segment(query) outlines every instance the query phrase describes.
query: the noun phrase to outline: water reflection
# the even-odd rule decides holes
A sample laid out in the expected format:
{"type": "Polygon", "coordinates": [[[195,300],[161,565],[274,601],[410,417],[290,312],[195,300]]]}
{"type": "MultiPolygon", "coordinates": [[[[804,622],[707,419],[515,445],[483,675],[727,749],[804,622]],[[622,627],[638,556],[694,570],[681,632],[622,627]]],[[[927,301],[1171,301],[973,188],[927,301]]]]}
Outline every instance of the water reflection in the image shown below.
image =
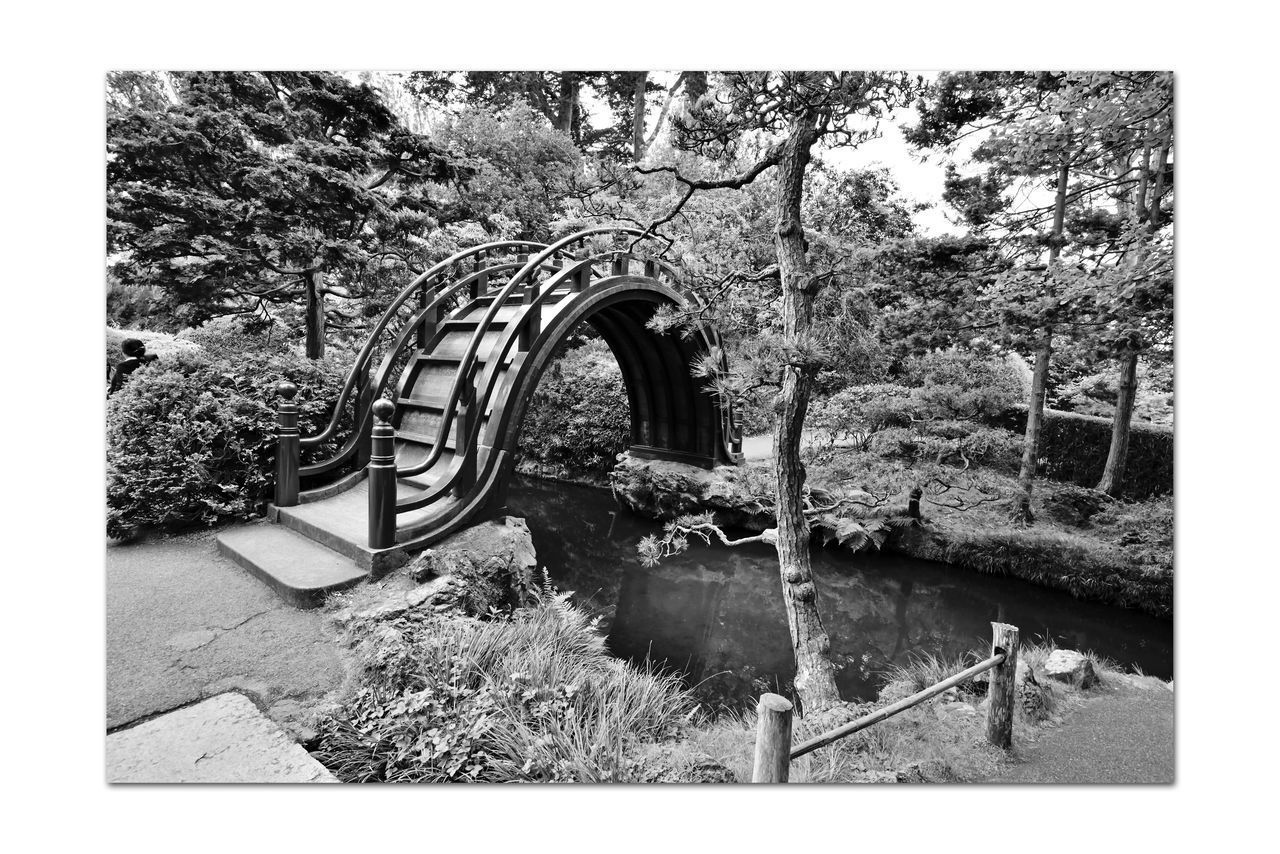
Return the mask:
{"type": "MultiPolygon", "coordinates": [[[[647,659],[679,669],[709,702],[733,705],[764,690],[785,690],[794,670],[775,554],[767,545],[729,548],[691,544],[690,550],[648,570],[640,565],[634,546],[639,539],[658,527],[619,509],[606,491],[520,478],[511,488],[510,511],[528,519],[540,561],[560,588],[575,591],[575,600],[601,616],[611,651],[636,661],[647,659]]],[[[813,556],[820,611],[830,635],[841,695],[850,700],[873,699],[887,667],[921,653],[956,655],[988,644],[992,619],[1018,624],[1025,637],[1052,637],[1060,646],[1090,650],[1160,678],[1172,678],[1172,623],[1133,611],[1089,603],[1015,579],[985,576],[935,563],[890,555],[850,555],[839,550],[815,549],[813,556]]]]}

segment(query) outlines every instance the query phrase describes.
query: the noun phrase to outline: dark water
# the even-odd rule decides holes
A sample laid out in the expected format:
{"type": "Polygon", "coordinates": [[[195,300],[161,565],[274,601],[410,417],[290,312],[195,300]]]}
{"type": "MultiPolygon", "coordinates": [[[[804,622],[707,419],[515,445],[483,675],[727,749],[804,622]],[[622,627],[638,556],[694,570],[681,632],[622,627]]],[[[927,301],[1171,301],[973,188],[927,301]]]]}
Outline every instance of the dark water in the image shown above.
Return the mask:
{"type": "MultiPolygon", "coordinates": [[[[706,702],[733,706],[763,690],[785,690],[794,670],[774,550],[764,545],[730,548],[692,543],[689,550],[650,569],[642,567],[636,554],[636,541],[660,527],[617,506],[609,491],[519,478],[511,487],[510,512],[527,518],[539,559],[559,588],[575,591],[575,600],[601,616],[610,650],[636,662],[646,658],[682,672],[706,702]]],[[[1060,647],[1091,650],[1126,667],[1166,679],[1173,678],[1172,623],[1134,611],[1090,603],[1016,579],[983,575],[942,564],[894,555],[858,554],[817,547],[812,554],[821,614],[831,638],[840,691],[846,700],[873,700],[887,667],[923,652],[952,656],[990,644],[990,621],[999,620],[1019,626],[1025,639],[1053,639],[1060,647]]]]}

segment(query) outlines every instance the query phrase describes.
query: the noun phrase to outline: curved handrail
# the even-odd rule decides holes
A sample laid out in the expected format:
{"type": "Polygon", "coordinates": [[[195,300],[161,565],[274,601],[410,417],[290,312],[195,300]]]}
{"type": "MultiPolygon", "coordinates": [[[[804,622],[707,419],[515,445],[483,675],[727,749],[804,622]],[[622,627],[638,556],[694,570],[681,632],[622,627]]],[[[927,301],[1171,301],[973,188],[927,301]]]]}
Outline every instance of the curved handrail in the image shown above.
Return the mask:
{"type": "MultiPolygon", "coordinates": [[[[355,386],[357,376],[365,369],[378,340],[405,302],[433,278],[447,272],[460,262],[468,258],[494,250],[542,247],[546,244],[530,241],[496,241],[459,252],[441,261],[417,277],[399,293],[384,312],[366,340],[344,382],[329,421],[321,432],[315,435],[301,438],[300,447],[307,448],[318,446],[332,437],[337,430],[345,405],[355,386]]],[[[361,418],[357,412],[357,422],[361,418]]]]}
{"type": "MultiPolygon", "coordinates": [[[[418,309],[402,327],[391,347],[387,349],[372,382],[372,399],[381,396],[389,381],[391,369],[397,357],[408,345],[410,339],[430,315],[452,299],[482,274],[511,269],[518,265],[514,262],[507,262],[470,273],[448,285],[441,286],[435,298],[427,305],[418,309]]],[[[315,476],[331,471],[339,466],[354,453],[361,438],[372,419],[372,410],[367,408],[362,412],[355,413],[355,428],[348,437],[342,448],[329,459],[300,468],[300,476],[315,476]]]]}
{"type": "MultiPolygon", "coordinates": [[[[509,351],[519,338],[522,328],[530,322],[533,309],[539,309],[555,289],[583,269],[611,256],[611,252],[578,260],[575,264],[567,266],[548,280],[530,305],[531,311],[525,313],[516,323],[504,330],[502,338],[491,352],[499,356],[489,362],[476,391],[476,412],[483,412],[496,389],[500,372],[499,367],[509,351]]],[[[396,513],[407,512],[429,506],[451,489],[461,472],[461,460],[456,458],[445,474],[424,492],[398,501],[396,505],[396,513]]],[[[476,417],[468,432],[464,453],[477,452],[482,419],[476,417]]],[[[434,463],[419,463],[412,467],[399,470],[400,476],[412,476],[426,471],[434,463]]]]}
{"type": "Polygon", "coordinates": [[[581,231],[546,246],[538,255],[531,257],[521,269],[515,273],[495,298],[479,322],[462,356],[449,394],[446,398],[441,420],[437,428],[436,439],[427,458],[402,472],[403,476],[412,476],[429,470],[442,456],[448,431],[453,421],[464,383],[470,382],[479,347],[493,320],[511,295],[525,280],[559,252],[594,235],[607,233],[620,234],[642,234],[641,230],[632,227],[604,226],[581,231]]]}

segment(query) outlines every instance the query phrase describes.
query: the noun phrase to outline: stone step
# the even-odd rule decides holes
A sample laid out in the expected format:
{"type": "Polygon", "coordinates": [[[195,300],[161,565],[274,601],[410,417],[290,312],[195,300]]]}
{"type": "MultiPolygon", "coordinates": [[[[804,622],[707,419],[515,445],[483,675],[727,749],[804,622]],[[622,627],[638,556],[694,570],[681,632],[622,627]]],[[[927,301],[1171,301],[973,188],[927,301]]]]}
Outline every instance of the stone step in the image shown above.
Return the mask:
{"type": "Polygon", "coordinates": [[[370,572],[361,568],[351,559],[281,525],[271,524],[254,524],[227,530],[217,536],[218,549],[273,589],[285,601],[298,608],[312,608],[320,606],[328,594],[350,587],[368,578],[370,572]]]}

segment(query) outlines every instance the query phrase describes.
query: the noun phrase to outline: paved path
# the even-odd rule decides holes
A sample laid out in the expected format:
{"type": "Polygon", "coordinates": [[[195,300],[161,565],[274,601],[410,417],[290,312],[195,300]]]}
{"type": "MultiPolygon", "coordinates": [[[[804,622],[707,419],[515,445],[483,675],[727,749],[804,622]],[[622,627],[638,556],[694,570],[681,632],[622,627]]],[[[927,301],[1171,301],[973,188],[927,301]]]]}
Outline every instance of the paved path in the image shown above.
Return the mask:
{"type": "Polygon", "coordinates": [[[106,551],[106,652],[107,730],[231,690],[246,694],[296,736],[309,710],[342,681],[344,671],[330,632],[318,612],[294,610],[244,570],[217,554],[211,532],[131,545],[108,543],[106,551]]]}
{"type": "Polygon", "coordinates": [[[1038,741],[1018,751],[1020,761],[988,781],[1001,783],[1174,783],[1174,694],[1158,680],[1137,678],[1110,689],[1102,689],[1066,716],[1060,727],[1045,731],[1038,741]]]}

